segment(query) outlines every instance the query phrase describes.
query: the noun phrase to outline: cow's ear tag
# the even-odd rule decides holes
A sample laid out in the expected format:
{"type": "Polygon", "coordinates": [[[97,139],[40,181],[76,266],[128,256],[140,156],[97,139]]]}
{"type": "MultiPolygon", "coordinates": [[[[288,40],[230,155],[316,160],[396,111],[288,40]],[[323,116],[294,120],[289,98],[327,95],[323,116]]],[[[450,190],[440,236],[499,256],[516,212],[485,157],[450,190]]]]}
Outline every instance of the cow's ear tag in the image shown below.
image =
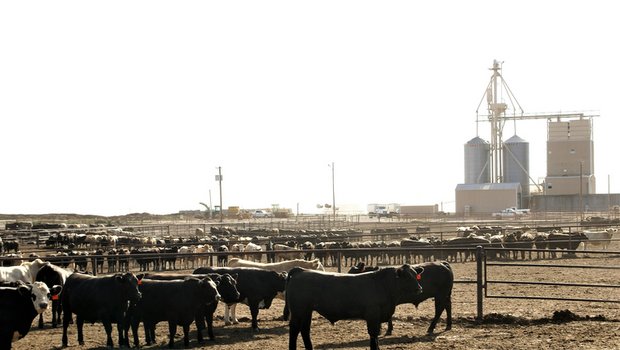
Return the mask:
{"type": "Polygon", "coordinates": [[[56,295],[52,295],[51,299],[54,300],[59,300],[59,296],[57,293],[56,295]]]}
{"type": "Polygon", "coordinates": [[[142,285],[142,279],[139,279],[138,281],[138,285],[142,285]]]}
{"type": "Polygon", "coordinates": [[[421,274],[417,274],[416,277],[416,278],[419,282],[421,279],[421,274]]]}

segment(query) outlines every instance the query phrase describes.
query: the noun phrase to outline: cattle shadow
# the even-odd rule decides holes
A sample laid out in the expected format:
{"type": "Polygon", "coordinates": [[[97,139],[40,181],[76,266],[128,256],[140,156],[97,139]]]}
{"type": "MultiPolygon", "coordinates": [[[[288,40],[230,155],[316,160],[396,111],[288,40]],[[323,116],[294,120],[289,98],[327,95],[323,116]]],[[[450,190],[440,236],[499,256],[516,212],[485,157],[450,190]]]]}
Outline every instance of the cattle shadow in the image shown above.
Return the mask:
{"type": "MultiPolygon", "coordinates": [[[[392,336],[387,337],[383,336],[379,337],[379,346],[398,345],[421,343],[429,343],[434,342],[437,336],[444,332],[438,332],[431,335],[415,336],[400,336],[396,337],[392,336]]],[[[369,337],[358,340],[344,343],[341,342],[337,343],[329,343],[315,344],[316,349],[342,349],[355,348],[359,347],[363,348],[369,346],[369,337]]]]}

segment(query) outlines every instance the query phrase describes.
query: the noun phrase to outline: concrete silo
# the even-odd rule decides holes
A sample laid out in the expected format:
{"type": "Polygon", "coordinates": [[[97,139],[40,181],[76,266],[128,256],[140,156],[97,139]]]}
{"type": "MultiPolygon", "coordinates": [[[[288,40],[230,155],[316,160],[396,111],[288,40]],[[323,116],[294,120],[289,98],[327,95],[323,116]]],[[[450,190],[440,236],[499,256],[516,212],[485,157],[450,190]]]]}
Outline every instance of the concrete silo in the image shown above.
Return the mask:
{"type": "Polygon", "coordinates": [[[476,137],[467,142],[464,146],[464,165],[465,175],[464,184],[490,183],[490,169],[489,165],[490,157],[490,146],[488,142],[477,136],[476,137]]]}
{"type": "Polygon", "coordinates": [[[518,136],[515,135],[503,143],[503,183],[521,183],[522,195],[528,198],[530,193],[529,188],[529,143],[518,136]]]}

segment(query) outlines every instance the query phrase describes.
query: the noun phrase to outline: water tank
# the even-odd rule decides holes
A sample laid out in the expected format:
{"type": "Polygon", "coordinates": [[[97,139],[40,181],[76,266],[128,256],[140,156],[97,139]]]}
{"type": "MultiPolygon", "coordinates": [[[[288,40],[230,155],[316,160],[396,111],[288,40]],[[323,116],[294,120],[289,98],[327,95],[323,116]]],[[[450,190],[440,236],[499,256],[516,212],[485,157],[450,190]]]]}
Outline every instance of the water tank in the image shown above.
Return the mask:
{"type": "Polygon", "coordinates": [[[486,183],[490,183],[490,146],[488,142],[477,136],[469,141],[464,146],[464,158],[465,184],[486,183]]]}
{"type": "Polygon", "coordinates": [[[529,143],[518,136],[515,135],[503,143],[503,182],[508,183],[521,183],[522,195],[525,197],[529,196],[529,143]]]}

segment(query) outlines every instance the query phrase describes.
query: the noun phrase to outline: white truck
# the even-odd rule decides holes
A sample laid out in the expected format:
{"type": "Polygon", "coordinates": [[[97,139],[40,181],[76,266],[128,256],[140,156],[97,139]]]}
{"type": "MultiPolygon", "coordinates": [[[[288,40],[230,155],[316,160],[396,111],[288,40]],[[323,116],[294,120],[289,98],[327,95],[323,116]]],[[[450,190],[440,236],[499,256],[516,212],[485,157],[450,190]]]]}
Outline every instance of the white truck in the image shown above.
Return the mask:
{"type": "Polygon", "coordinates": [[[384,217],[391,218],[400,215],[400,204],[394,203],[390,203],[388,204],[369,204],[367,208],[368,210],[368,216],[371,218],[375,217],[379,218],[384,217]]]}
{"type": "Polygon", "coordinates": [[[492,213],[492,216],[496,218],[512,218],[521,217],[527,215],[529,215],[529,209],[519,209],[515,207],[511,207],[501,210],[503,211],[492,213]]]}

